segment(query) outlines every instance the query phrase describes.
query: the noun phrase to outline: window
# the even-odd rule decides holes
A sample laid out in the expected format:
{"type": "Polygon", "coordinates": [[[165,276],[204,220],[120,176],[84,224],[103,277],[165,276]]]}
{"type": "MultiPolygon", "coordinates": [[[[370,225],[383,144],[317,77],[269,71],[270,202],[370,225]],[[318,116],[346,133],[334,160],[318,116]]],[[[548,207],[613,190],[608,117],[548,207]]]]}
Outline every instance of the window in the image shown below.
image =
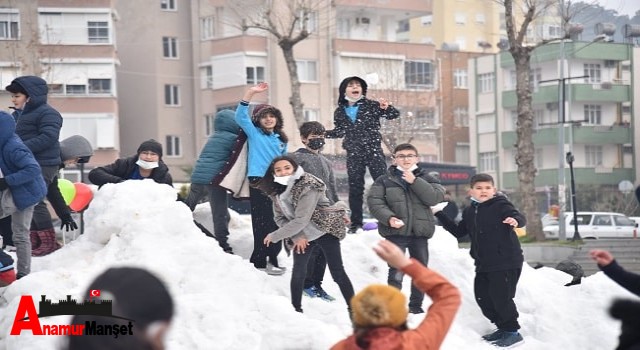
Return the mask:
{"type": "Polygon", "coordinates": [[[0,13],[0,39],[8,40],[15,40],[19,38],[19,13],[8,13],[0,13]]]}
{"type": "Polygon", "coordinates": [[[299,79],[302,82],[317,82],[317,78],[316,61],[300,60],[296,60],[297,67],[299,79]]]}
{"type": "Polygon", "coordinates": [[[64,85],[62,84],[48,84],[48,93],[51,94],[64,94],[64,85]]]}
{"type": "Polygon", "coordinates": [[[407,61],[404,63],[405,69],[405,83],[407,88],[421,88],[426,89],[433,88],[433,70],[432,63],[428,61],[407,61]]]}
{"type": "Polygon", "coordinates": [[[303,28],[304,21],[303,20],[306,13],[307,18],[306,28],[306,30],[311,33],[317,31],[317,16],[318,16],[317,12],[313,12],[308,10],[300,10],[299,14],[300,18],[300,20],[298,24],[299,28],[297,29],[302,30],[303,28]]]}
{"type": "Polygon", "coordinates": [[[305,109],[303,110],[304,118],[305,122],[312,121],[318,121],[319,111],[316,109],[305,109]]]}
{"type": "Polygon", "coordinates": [[[255,66],[257,67],[246,67],[246,77],[247,75],[246,83],[249,85],[254,85],[259,83],[265,81],[265,71],[264,67],[260,66],[255,66]]]}
{"type": "Polygon", "coordinates": [[[66,85],[66,94],[72,95],[79,94],[86,94],[86,85],[66,85]]]}
{"type": "Polygon", "coordinates": [[[170,10],[175,11],[176,9],[176,0],[160,0],[162,10],[170,10]]]}
{"type": "Polygon", "coordinates": [[[201,88],[204,89],[212,89],[213,87],[213,68],[211,65],[200,68],[201,76],[201,88]]]}
{"type": "Polygon", "coordinates": [[[494,115],[490,114],[485,114],[487,115],[479,115],[477,118],[477,132],[478,134],[487,133],[491,133],[496,131],[496,119],[494,115]]]}
{"type": "Polygon", "coordinates": [[[561,27],[558,25],[549,25],[548,30],[548,38],[552,38],[561,37],[562,35],[561,31],[561,27]]]}
{"type": "Polygon", "coordinates": [[[464,25],[466,22],[466,14],[462,13],[456,13],[455,16],[455,23],[458,25],[464,25]]]}
{"type": "Polygon", "coordinates": [[[176,58],[178,57],[177,38],[173,37],[164,37],[162,38],[163,48],[163,57],[168,58],[176,58]]]}
{"type": "Polygon", "coordinates": [[[489,73],[481,74],[478,75],[479,84],[478,89],[479,89],[479,93],[484,93],[493,92],[494,90],[494,83],[495,77],[493,72],[489,73]]]}
{"type": "Polygon", "coordinates": [[[495,152],[484,152],[486,153],[481,153],[479,154],[479,158],[478,171],[481,172],[488,172],[495,171],[496,169],[497,157],[497,153],[495,152]]]}
{"type": "Polygon", "coordinates": [[[455,162],[458,164],[469,164],[470,162],[470,147],[468,143],[457,143],[455,147],[455,162]]]}
{"type": "Polygon", "coordinates": [[[397,33],[401,33],[408,32],[410,29],[410,23],[408,19],[404,20],[398,21],[398,26],[396,31],[397,33]]]}
{"type": "Polygon", "coordinates": [[[601,68],[600,64],[593,64],[585,63],[584,66],[584,75],[589,77],[585,77],[585,83],[600,83],[601,81],[601,68]]]}
{"type": "Polygon", "coordinates": [[[175,85],[165,85],[164,89],[165,97],[165,105],[172,106],[177,106],[180,104],[179,97],[179,86],[175,85]]]}
{"type": "Polygon", "coordinates": [[[166,138],[166,155],[172,157],[177,157],[181,156],[181,150],[180,137],[172,135],[167,135],[166,138]]]}
{"type": "Polygon", "coordinates": [[[110,94],[111,92],[111,80],[109,79],[90,79],[88,80],[89,90],[89,94],[110,94]]]}
{"type": "Polygon", "coordinates": [[[88,43],[109,43],[109,29],[108,22],[104,21],[89,21],[87,25],[88,29],[88,43]]]}
{"type": "Polygon", "coordinates": [[[590,145],[585,145],[586,166],[594,167],[602,165],[603,157],[603,153],[602,146],[590,145]]]}
{"type": "Polygon", "coordinates": [[[454,87],[457,88],[462,88],[466,89],[468,87],[468,83],[467,70],[465,69],[458,69],[454,70],[454,87]]]}
{"type": "Polygon", "coordinates": [[[541,72],[541,68],[531,68],[529,72],[529,79],[530,87],[532,92],[537,92],[538,90],[539,83],[542,79],[541,78],[542,73],[541,72]]]}
{"type": "Polygon", "coordinates": [[[602,124],[601,106],[599,105],[585,105],[584,108],[584,120],[585,120],[587,124],[600,125],[602,124]]]}
{"type": "Polygon", "coordinates": [[[215,36],[215,23],[213,15],[208,17],[205,17],[200,19],[200,34],[201,40],[205,40],[214,38],[215,36]]]}
{"type": "Polygon", "coordinates": [[[435,111],[434,109],[419,109],[416,113],[415,122],[418,128],[433,128],[438,126],[435,111]]]}
{"type": "MultiPolygon", "coordinates": [[[[544,153],[542,148],[535,148],[534,154],[535,156],[535,166],[538,170],[539,169],[543,168],[543,165],[544,153]]],[[[516,152],[517,154],[517,149],[516,152]]]]}
{"type": "Polygon", "coordinates": [[[456,107],[453,112],[454,116],[454,125],[457,127],[468,127],[469,125],[468,111],[466,107],[456,107]]]}
{"type": "Polygon", "coordinates": [[[214,126],[215,114],[211,113],[210,114],[206,114],[204,115],[205,121],[205,130],[206,136],[213,134],[214,130],[214,126]]]}
{"type": "Polygon", "coordinates": [[[428,26],[432,25],[433,16],[431,15],[427,15],[429,16],[422,16],[421,18],[421,22],[422,26],[428,26]]]}
{"type": "Polygon", "coordinates": [[[475,20],[477,24],[485,24],[485,14],[483,13],[477,13],[475,17],[475,20]]]}

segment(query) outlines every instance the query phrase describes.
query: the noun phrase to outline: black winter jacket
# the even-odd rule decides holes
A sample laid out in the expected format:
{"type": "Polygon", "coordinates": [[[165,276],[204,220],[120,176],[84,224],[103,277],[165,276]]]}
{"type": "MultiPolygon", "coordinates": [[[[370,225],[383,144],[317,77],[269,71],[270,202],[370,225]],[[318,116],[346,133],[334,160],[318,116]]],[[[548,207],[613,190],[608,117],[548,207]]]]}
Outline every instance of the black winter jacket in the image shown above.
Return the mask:
{"type": "MultiPolygon", "coordinates": [[[[96,185],[101,186],[108,183],[118,183],[129,179],[137,166],[136,163],[138,159],[138,155],[130,157],[117,159],[114,163],[104,166],[95,168],[91,170],[88,176],[91,182],[96,185]]],[[[159,161],[159,166],[152,171],[150,178],[156,182],[162,184],[167,184],[172,186],[172,178],[166,165],[163,161],[159,161]]]]}
{"type": "Polygon", "coordinates": [[[60,113],[47,103],[47,97],[48,89],[46,81],[36,76],[21,76],[12,81],[23,87],[29,96],[29,100],[25,105],[23,110],[16,110],[13,115],[17,123],[15,132],[22,140],[26,146],[30,149],[40,166],[58,166],[61,162],[59,136],[63,121],[60,113]]]}
{"type": "Polygon", "coordinates": [[[436,215],[445,229],[457,237],[469,234],[471,241],[470,254],[475,261],[476,272],[489,272],[521,268],[524,261],[523,253],[517,236],[512,227],[502,222],[506,217],[512,217],[518,221],[518,227],[526,226],[526,219],[513,205],[507,198],[501,195],[496,196],[482,203],[474,202],[463,211],[461,221],[457,224],[440,211],[436,215]]]}
{"type": "Polygon", "coordinates": [[[399,111],[394,107],[390,105],[386,110],[381,110],[379,102],[364,98],[356,103],[359,107],[355,122],[351,122],[345,111],[345,106],[341,104],[336,109],[334,113],[334,129],[325,131],[325,138],[344,138],[342,146],[348,153],[361,155],[362,154],[382,154],[381,142],[382,138],[380,131],[381,125],[380,118],[391,120],[399,117],[399,111]]]}
{"type": "Polygon", "coordinates": [[[431,238],[435,230],[435,219],[430,209],[431,206],[443,201],[445,190],[439,183],[439,181],[420,168],[414,170],[415,180],[412,184],[408,184],[400,177],[396,166],[391,166],[386,175],[380,176],[370,188],[367,198],[369,210],[379,223],[378,229],[381,236],[385,237],[393,235],[425,237],[431,238]],[[405,225],[399,228],[392,228],[389,224],[390,217],[395,217],[403,221],[405,225]]]}

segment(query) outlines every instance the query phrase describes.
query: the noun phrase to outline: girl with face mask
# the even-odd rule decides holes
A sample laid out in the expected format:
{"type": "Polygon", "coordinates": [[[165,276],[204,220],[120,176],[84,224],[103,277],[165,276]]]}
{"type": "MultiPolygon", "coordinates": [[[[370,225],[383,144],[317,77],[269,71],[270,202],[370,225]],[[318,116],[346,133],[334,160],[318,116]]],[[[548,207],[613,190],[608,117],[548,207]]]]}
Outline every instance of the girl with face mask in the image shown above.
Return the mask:
{"type": "Polygon", "coordinates": [[[158,183],[164,183],[172,186],[172,179],[167,166],[162,160],[162,145],[157,141],[150,139],[142,143],[139,147],[135,156],[118,159],[114,163],[91,170],[89,174],[89,180],[96,185],[101,186],[107,183],[119,183],[128,180],[134,180],[151,179],[158,183]]]}
{"type": "MultiPolygon", "coordinates": [[[[320,249],[326,260],[333,280],[337,283],[345,301],[348,305],[354,294],[353,286],[343,267],[339,238],[325,231],[314,217],[315,212],[330,207],[330,203],[325,194],[326,186],[319,178],[305,172],[289,155],[274,158],[265,175],[259,184],[259,188],[267,194],[273,200],[273,210],[275,214],[275,220],[279,227],[276,231],[270,233],[263,239],[266,246],[285,239],[290,239],[293,243],[293,270],[290,284],[292,304],[296,311],[302,312],[301,302],[304,282],[311,252],[316,249],[320,249]]],[[[342,225],[342,233],[347,232],[344,224],[348,223],[348,218],[345,210],[342,225]]]]}

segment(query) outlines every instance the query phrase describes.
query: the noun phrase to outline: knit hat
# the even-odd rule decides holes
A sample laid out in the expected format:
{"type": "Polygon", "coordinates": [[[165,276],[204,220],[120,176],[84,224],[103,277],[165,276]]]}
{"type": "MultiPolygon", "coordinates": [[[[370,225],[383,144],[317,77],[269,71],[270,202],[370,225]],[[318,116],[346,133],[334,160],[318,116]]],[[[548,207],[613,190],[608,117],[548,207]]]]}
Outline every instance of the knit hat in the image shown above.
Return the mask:
{"type": "Polygon", "coordinates": [[[6,86],[6,88],[5,89],[11,93],[21,93],[26,96],[28,97],[29,95],[22,85],[21,85],[17,82],[15,81],[16,80],[12,81],[10,85],[6,86]]]}
{"type": "Polygon", "coordinates": [[[406,298],[397,288],[387,285],[375,284],[367,287],[355,295],[351,300],[351,304],[353,320],[354,325],[358,327],[391,327],[396,328],[401,326],[406,323],[408,312],[406,305],[406,298]]]}
{"type": "Polygon", "coordinates": [[[144,141],[139,147],[137,151],[138,156],[141,152],[146,151],[150,151],[155,153],[159,155],[160,158],[162,158],[162,145],[158,142],[153,139],[149,139],[151,140],[144,141]]]}

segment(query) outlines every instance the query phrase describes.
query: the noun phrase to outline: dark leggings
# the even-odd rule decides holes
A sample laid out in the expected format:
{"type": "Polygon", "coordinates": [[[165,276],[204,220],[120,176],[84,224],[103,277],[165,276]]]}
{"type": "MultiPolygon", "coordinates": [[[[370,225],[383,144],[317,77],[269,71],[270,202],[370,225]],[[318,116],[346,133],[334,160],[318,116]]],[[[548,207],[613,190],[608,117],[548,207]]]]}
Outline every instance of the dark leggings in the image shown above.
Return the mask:
{"type": "MultiPolygon", "coordinates": [[[[258,189],[251,187],[250,193],[251,216],[254,241],[254,248],[249,261],[257,268],[265,268],[267,264],[267,258],[273,266],[279,266],[277,257],[283,247],[281,242],[271,244],[267,247],[263,242],[265,237],[270,233],[276,231],[278,227],[274,220],[272,202],[269,197],[265,195],[258,189]]],[[[253,182],[260,180],[259,178],[252,177],[249,179],[253,182]]]]}
{"type": "Polygon", "coordinates": [[[350,280],[344,269],[341,253],[340,242],[335,236],[326,234],[315,240],[310,242],[305,252],[301,254],[293,251],[293,268],[290,286],[292,304],[297,311],[302,311],[301,305],[302,293],[307,270],[307,265],[314,249],[320,249],[326,259],[329,270],[333,279],[339,287],[344,299],[349,307],[350,301],[354,294],[354,290],[350,280]]]}

